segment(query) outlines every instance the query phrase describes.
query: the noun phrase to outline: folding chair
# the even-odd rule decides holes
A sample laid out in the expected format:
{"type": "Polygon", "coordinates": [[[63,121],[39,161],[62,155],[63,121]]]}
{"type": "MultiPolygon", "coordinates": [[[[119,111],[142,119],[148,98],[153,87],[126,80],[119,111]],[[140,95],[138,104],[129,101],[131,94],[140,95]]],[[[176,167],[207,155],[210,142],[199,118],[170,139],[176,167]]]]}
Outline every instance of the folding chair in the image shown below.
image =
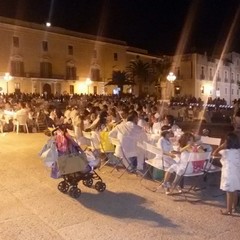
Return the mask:
{"type": "Polygon", "coordinates": [[[121,175],[119,177],[120,179],[123,175],[123,174],[129,170],[130,170],[131,165],[127,157],[126,156],[126,152],[125,152],[123,147],[122,146],[119,139],[115,138],[109,138],[111,143],[115,146],[115,149],[118,148],[119,153],[116,154],[116,150],[114,154],[117,158],[117,159],[116,163],[113,166],[113,168],[111,172],[112,173],[115,169],[118,170],[118,166],[121,165],[125,168],[125,169],[121,175]],[[126,167],[123,162],[124,160],[127,165],[126,167]]]}
{"type": "MultiPolygon", "coordinates": [[[[208,162],[206,162],[205,168],[204,172],[205,170],[205,178],[207,174],[212,173],[220,172],[221,171],[221,167],[215,166],[213,165],[214,157],[211,157],[208,162]]],[[[218,147],[221,143],[221,138],[217,138],[205,136],[201,136],[201,142],[205,144],[211,145],[212,146],[216,146],[218,147]]]]}
{"type": "Polygon", "coordinates": [[[146,160],[145,161],[145,162],[148,166],[146,170],[143,174],[140,181],[142,181],[151,168],[152,167],[153,167],[159,170],[165,171],[164,163],[163,158],[163,154],[162,150],[154,145],[151,144],[146,142],[140,143],[138,142],[137,146],[148,152],[152,154],[151,158],[146,160]]]}
{"type": "Polygon", "coordinates": [[[112,160],[112,157],[115,151],[115,147],[114,146],[111,142],[109,138],[109,132],[107,131],[103,131],[101,132],[100,133],[100,150],[104,155],[106,158],[104,163],[102,164],[101,165],[100,170],[105,166],[108,164],[111,164],[112,160]]]}
{"type": "MultiPolygon", "coordinates": [[[[184,179],[182,178],[195,178],[195,181],[191,184],[189,188],[186,192],[184,191],[182,191],[182,195],[183,194],[186,201],[189,201],[186,195],[186,193],[188,193],[192,190],[196,190],[197,188],[198,182],[196,182],[196,178],[200,178],[199,177],[204,175],[204,164],[206,161],[206,160],[210,159],[211,152],[205,152],[199,153],[193,152],[189,154],[189,155],[187,163],[183,173],[176,183],[174,185],[172,191],[173,191],[178,184],[184,179]]],[[[200,201],[201,199],[197,200],[195,201],[200,201]]]]}
{"type": "Polygon", "coordinates": [[[99,137],[96,132],[92,131],[88,132],[82,131],[83,137],[87,139],[90,142],[87,145],[87,147],[91,149],[92,151],[97,150],[101,149],[100,148],[100,142],[99,137]]]}

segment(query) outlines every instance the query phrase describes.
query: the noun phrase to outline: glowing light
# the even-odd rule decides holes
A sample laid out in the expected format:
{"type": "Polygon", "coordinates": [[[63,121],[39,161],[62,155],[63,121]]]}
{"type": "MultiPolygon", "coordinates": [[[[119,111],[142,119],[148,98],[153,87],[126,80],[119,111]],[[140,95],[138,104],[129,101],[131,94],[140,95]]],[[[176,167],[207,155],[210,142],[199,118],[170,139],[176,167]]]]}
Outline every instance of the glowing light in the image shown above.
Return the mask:
{"type": "Polygon", "coordinates": [[[50,22],[46,22],[46,27],[51,27],[51,23],[50,22]]]}
{"type": "Polygon", "coordinates": [[[10,73],[6,72],[8,73],[5,73],[4,78],[4,80],[8,82],[8,81],[12,80],[12,75],[11,77],[10,73]]]}
{"type": "Polygon", "coordinates": [[[172,83],[176,80],[176,77],[173,72],[170,72],[167,77],[167,80],[172,83]]]}

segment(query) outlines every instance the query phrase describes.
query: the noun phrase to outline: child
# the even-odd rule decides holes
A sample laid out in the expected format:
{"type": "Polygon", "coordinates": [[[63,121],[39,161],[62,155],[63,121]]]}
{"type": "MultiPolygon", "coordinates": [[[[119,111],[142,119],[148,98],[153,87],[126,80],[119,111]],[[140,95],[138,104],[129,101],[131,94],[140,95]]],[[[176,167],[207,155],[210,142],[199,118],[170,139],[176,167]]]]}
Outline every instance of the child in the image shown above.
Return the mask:
{"type": "Polygon", "coordinates": [[[236,134],[231,132],[227,136],[225,142],[220,146],[213,152],[213,156],[219,153],[221,156],[222,169],[220,189],[227,192],[227,209],[228,210],[224,211],[221,210],[221,214],[226,215],[232,215],[232,211],[236,212],[237,210],[237,205],[238,197],[237,190],[240,190],[240,143],[237,135],[236,134]]]}
{"type": "MultiPolygon", "coordinates": [[[[195,146],[195,139],[193,134],[189,132],[186,132],[181,136],[179,140],[180,152],[180,160],[176,163],[171,165],[167,170],[165,174],[164,180],[162,185],[165,189],[167,195],[171,193],[175,187],[177,187],[179,192],[181,192],[182,191],[180,187],[181,186],[175,186],[179,183],[180,179],[186,168],[188,161],[189,154],[196,151],[195,146]],[[173,182],[171,192],[170,191],[171,186],[169,181],[171,176],[174,171],[176,174],[175,178],[173,182]]],[[[187,171],[188,172],[193,172],[192,165],[189,165],[187,171]]]]}

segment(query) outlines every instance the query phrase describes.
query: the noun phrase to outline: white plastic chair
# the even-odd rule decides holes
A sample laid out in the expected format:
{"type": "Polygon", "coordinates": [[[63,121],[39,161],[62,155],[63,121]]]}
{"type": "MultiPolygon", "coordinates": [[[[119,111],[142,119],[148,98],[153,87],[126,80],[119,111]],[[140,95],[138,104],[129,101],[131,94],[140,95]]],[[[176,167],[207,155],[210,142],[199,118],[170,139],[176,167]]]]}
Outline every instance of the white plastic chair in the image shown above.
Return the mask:
{"type": "Polygon", "coordinates": [[[20,115],[16,115],[14,122],[13,120],[14,128],[13,126],[13,131],[16,131],[18,135],[19,131],[19,126],[23,126],[28,134],[29,132],[27,123],[28,117],[28,115],[26,114],[22,114],[20,115]]]}
{"type": "MultiPolygon", "coordinates": [[[[221,138],[217,138],[205,136],[201,136],[201,142],[205,144],[207,144],[213,146],[218,146],[216,147],[220,146],[221,142],[221,138]]],[[[214,158],[210,158],[208,162],[206,164],[205,168],[205,172],[206,174],[211,173],[219,172],[221,171],[221,167],[215,166],[214,167],[213,162],[214,158]]]]}
{"type": "Polygon", "coordinates": [[[130,169],[131,165],[127,157],[127,154],[125,152],[119,139],[110,137],[110,142],[115,146],[115,150],[117,147],[119,152],[116,155],[116,150],[114,154],[117,158],[117,160],[113,167],[112,171],[111,171],[112,173],[115,169],[118,170],[118,166],[121,165],[125,168],[125,169],[121,175],[120,174],[119,179],[126,171],[130,169]],[[123,163],[125,162],[127,165],[127,166],[123,163]]]}
{"type": "Polygon", "coordinates": [[[165,171],[164,163],[163,158],[163,154],[162,150],[154,145],[151,144],[146,142],[140,143],[138,142],[137,146],[150,153],[151,153],[152,157],[149,159],[145,160],[145,162],[148,166],[147,170],[144,172],[142,177],[141,180],[144,178],[151,168],[152,167],[153,167],[159,170],[165,171]]]}
{"type": "MultiPolygon", "coordinates": [[[[210,159],[211,153],[212,152],[200,152],[202,153],[191,152],[189,155],[187,163],[183,173],[176,183],[174,185],[172,191],[173,191],[175,187],[179,185],[183,178],[192,178],[192,179],[197,177],[202,176],[205,174],[205,169],[204,162],[210,159]],[[194,167],[195,163],[197,163],[203,161],[203,164],[201,169],[197,169],[194,167]],[[192,171],[189,170],[191,169],[192,171]]],[[[195,180],[190,186],[187,192],[189,192],[192,190],[196,190],[199,182],[195,180]]],[[[188,199],[184,191],[182,191],[186,201],[187,200],[188,202],[188,199]]],[[[198,199],[197,201],[199,201],[198,199]]]]}

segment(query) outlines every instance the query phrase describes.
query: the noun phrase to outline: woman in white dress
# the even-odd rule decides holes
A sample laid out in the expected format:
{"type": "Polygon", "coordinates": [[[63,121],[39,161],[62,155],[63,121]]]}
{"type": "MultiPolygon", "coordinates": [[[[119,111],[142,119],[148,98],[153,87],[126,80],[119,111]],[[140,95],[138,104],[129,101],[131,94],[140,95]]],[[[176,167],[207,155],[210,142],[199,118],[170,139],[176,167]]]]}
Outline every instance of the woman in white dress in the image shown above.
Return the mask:
{"type": "Polygon", "coordinates": [[[238,137],[235,133],[229,133],[227,136],[226,141],[219,147],[213,152],[213,155],[220,154],[221,158],[222,168],[220,190],[221,189],[226,192],[227,196],[227,209],[226,211],[222,211],[220,212],[224,215],[232,215],[232,211],[237,211],[238,194],[236,190],[240,190],[240,143],[238,137]]]}

